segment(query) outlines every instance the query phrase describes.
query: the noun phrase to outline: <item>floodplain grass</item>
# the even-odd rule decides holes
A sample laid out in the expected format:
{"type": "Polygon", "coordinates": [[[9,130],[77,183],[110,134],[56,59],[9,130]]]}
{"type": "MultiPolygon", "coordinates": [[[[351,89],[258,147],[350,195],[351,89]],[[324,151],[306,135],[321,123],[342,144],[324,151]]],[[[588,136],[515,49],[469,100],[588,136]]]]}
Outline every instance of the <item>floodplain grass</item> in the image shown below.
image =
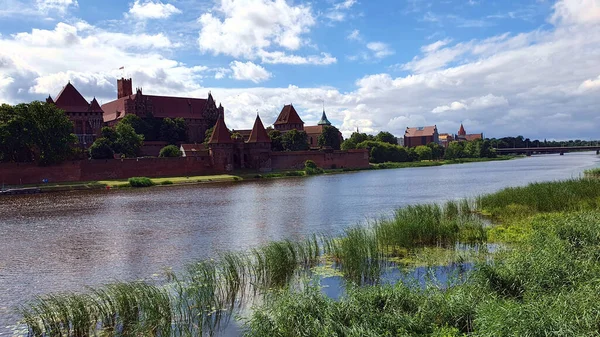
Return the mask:
{"type": "Polygon", "coordinates": [[[587,177],[600,178],[600,168],[595,168],[593,169],[589,169],[584,171],[584,175],[587,177]]]}
{"type": "MultiPolygon", "coordinates": [[[[520,189],[507,189],[471,202],[464,200],[438,205],[418,205],[400,209],[390,218],[373,221],[366,226],[349,228],[340,236],[315,235],[300,241],[287,240],[270,243],[247,252],[223,252],[218,258],[191,264],[181,275],[169,274],[169,283],[159,287],[137,282],[112,285],[91,289],[86,294],[45,295],[21,307],[23,321],[33,336],[88,336],[104,333],[117,336],[136,335],[172,336],[213,334],[249,299],[270,294],[263,306],[258,306],[248,321],[248,336],[284,336],[290,319],[297,321],[296,335],[377,335],[387,333],[432,336],[457,336],[474,333],[482,336],[505,335],[590,335],[598,319],[600,261],[600,228],[600,212],[597,208],[600,183],[582,179],[573,181],[533,184],[520,189]],[[497,226],[487,226],[477,213],[484,209],[492,209],[490,213],[503,219],[502,226],[523,228],[524,234],[511,242],[511,249],[494,253],[493,259],[476,259],[478,266],[467,279],[442,288],[432,285],[425,288],[402,281],[393,286],[380,283],[381,272],[391,266],[413,259],[460,263],[472,257],[461,253],[458,246],[484,246],[497,226]],[[347,292],[340,301],[330,300],[308,287],[297,287],[299,278],[316,276],[312,271],[326,264],[343,275],[347,292]],[[547,330],[534,319],[545,307],[552,311],[541,321],[556,330],[547,330]],[[561,205],[559,196],[545,196],[548,192],[566,194],[571,200],[561,205]],[[586,299],[570,309],[558,301],[586,299]],[[531,195],[547,198],[548,205],[540,205],[531,195]],[[441,252],[453,250],[458,253],[445,255],[441,252]]],[[[500,241],[506,239],[497,233],[495,237],[500,241]]]]}
{"type": "Polygon", "coordinates": [[[131,187],[137,187],[135,188],[142,187],[150,187],[155,185],[155,181],[154,183],[150,178],[144,177],[133,177],[128,179],[128,182],[131,187]]]}

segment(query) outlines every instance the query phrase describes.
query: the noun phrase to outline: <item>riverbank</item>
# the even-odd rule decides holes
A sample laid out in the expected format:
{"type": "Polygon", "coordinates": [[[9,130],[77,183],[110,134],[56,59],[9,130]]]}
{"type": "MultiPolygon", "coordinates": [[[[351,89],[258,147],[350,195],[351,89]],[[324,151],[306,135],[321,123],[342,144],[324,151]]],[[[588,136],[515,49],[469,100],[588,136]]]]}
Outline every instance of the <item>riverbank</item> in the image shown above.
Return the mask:
{"type": "MultiPolygon", "coordinates": [[[[155,186],[189,185],[210,183],[242,181],[265,179],[297,177],[304,177],[308,176],[304,170],[287,170],[266,173],[246,172],[242,171],[235,174],[212,175],[198,176],[189,176],[150,178],[155,186]]],[[[324,169],[321,174],[337,174],[367,170],[381,169],[415,168],[480,162],[499,161],[509,160],[517,158],[522,158],[524,156],[499,156],[495,158],[466,158],[455,160],[427,161],[399,163],[391,163],[371,164],[371,167],[366,169],[324,169]]],[[[52,183],[28,185],[22,186],[25,188],[38,188],[41,193],[86,190],[96,190],[116,188],[129,188],[131,187],[127,179],[118,179],[116,180],[105,180],[82,182],[72,182],[52,183]]]]}
{"type": "MultiPolygon", "coordinates": [[[[522,188],[512,188],[467,202],[450,202],[443,205],[421,205],[401,209],[391,218],[373,222],[368,227],[353,227],[340,237],[312,236],[303,241],[274,242],[245,253],[225,252],[217,259],[192,264],[184,273],[170,276],[171,283],[158,287],[137,283],[119,284],[96,289],[92,294],[58,296],[40,299],[38,304],[32,303],[30,313],[49,313],[45,317],[26,316],[30,323],[60,319],[72,320],[75,314],[86,327],[74,323],[57,326],[90,329],[98,328],[98,310],[108,310],[110,317],[122,317],[123,310],[136,312],[129,324],[137,329],[152,326],[168,329],[174,321],[186,328],[209,329],[215,316],[224,317],[236,310],[240,300],[253,297],[244,291],[266,295],[264,306],[257,307],[248,322],[249,335],[268,336],[295,327],[295,331],[309,336],[321,331],[347,335],[354,326],[359,336],[404,331],[408,334],[435,335],[445,331],[448,336],[476,333],[485,335],[540,334],[540,330],[528,330],[535,321],[518,321],[533,316],[546,305],[554,303],[553,296],[565,289],[562,295],[573,301],[581,296],[593,295],[588,302],[597,301],[596,289],[589,289],[573,298],[569,292],[594,284],[595,277],[585,280],[598,271],[594,261],[587,258],[599,253],[593,238],[600,234],[593,224],[599,222],[598,205],[600,182],[595,180],[572,180],[564,182],[535,184],[522,188]],[[388,286],[377,285],[391,268],[396,271],[402,265],[392,259],[418,259],[424,252],[441,247],[453,254],[442,262],[469,268],[467,262],[476,264],[475,270],[466,277],[441,286],[420,288],[407,280],[388,286]],[[346,291],[338,302],[324,296],[314,283],[302,283],[302,275],[312,278],[319,274],[314,267],[326,267],[336,272],[344,282],[346,291]],[[484,247],[491,240],[512,246],[510,251],[484,252],[484,259],[471,259],[463,247],[484,247]],[[494,221],[491,227],[475,214],[484,212],[493,216],[494,221]],[[356,318],[351,328],[338,314],[356,318]],[[481,326],[486,321],[495,324],[488,331],[481,326]],[[51,315],[53,308],[61,308],[66,313],[51,315]],[[76,313],[69,311],[75,303],[79,303],[76,313]],[[290,326],[289,318],[295,320],[296,325],[290,326]],[[352,316],[362,312],[364,318],[352,316]],[[501,311],[505,316],[492,316],[501,311]],[[95,318],[89,323],[88,314],[95,318]],[[518,312],[532,315],[518,316],[518,312]],[[493,258],[494,264],[485,263],[493,258]]],[[[552,327],[566,328],[573,322],[555,315],[562,312],[570,317],[587,313],[594,308],[581,304],[574,308],[553,307],[548,320],[552,327]]],[[[575,335],[588,335],[586,327],[574,326],[575,335]]],[[[113,328],[122,329],[124,321],[109,321],[100,324],[115,324],[113,328]]]]}

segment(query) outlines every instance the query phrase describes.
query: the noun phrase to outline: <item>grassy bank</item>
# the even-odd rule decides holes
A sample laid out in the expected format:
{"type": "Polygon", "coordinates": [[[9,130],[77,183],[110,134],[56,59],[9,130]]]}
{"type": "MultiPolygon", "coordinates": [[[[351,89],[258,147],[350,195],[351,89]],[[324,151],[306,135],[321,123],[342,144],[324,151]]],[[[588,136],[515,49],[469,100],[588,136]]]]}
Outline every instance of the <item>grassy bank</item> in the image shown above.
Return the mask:
{"type": "Polygon", "coordinates": [[[393,162],[389,162],[377,164],[371,164],[371,169],[388,169],[403,168],[422,167],[426,167],[447,165],[479,162],[500,161],[509,160],[522,157],[524,156],[503,155],[492,158],[464,158],[452,160],[427,161],[409,162],[403,162],[399,163],[393,162]]]}

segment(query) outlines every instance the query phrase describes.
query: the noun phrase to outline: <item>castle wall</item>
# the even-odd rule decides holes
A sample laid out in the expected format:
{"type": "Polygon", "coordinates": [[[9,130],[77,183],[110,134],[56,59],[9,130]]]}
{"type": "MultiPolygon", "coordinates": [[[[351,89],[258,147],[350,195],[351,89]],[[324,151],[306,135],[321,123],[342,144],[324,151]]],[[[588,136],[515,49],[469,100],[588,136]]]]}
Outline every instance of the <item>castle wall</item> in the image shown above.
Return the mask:
{"type": "Polygon", "coordinates": [[[215,174],[220,172],[212,169],[210,157],[204,156],[202,157],[162,158],[156,158],[89,160],[66,162],[62,164],[48,167],[40,167],[33,163],[10,163],[0,164],[0,184],[12,185],[29,184],[41,184],[45,178],[51,183],[73,181],[92,181],[110,179],[125,179],[136,176],[159,177],[215,174]]]}
{"type": "Polygon", "coordinates": [[[271,165],[274,170],[292,169],[302,169],[306,160],[311,160],[315,162],[317,166],[325,169],[336,168],[369,168],[369,152],[365,149],[358,150],[338,151],[327,152],[321,151],[306,151],[284,152],[271,152],[271,165]]]}
{"type": "MultiPolygon", "coordinates": [[[[125,179],[137,176],[158,177],[202,175],[216,174],[231,171],[233,162],[231,149],[224,148],[217,151],[215,158],[211,158],[206,151],[204,155],[197,157],[162,158],[115,159],[70,161],[55,166],[43,167],[38,166],[34,163],[6,163],[0,164],[0,185],[41,184],[46,178],[50,183],[74,181],[93,181],[111,179],[125,179]]],[[[271,168],[276,170],[295,169],[302,169],[306,160],[312,160],[321,168],[369,168],[369,155],[367,150],[327,151],[270,152],[270,162],[266,153],[260,158],[265,164],[254,169],[258,171],[267,170],[271,168]]]]}

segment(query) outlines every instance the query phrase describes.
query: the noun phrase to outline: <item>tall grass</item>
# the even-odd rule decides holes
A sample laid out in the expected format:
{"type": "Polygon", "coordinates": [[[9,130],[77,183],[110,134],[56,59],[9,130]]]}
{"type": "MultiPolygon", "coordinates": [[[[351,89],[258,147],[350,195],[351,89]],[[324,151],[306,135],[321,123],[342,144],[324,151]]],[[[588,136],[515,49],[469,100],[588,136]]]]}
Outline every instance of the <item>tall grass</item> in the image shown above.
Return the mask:
{"type": "Polygon", "coordinates": [[[552,212],[573,211],[598,208],[600,201],[600,180],[594,179],[572,179],[566,181],[534,183],[524,187],[515,187],[505,189],[493,194],[482,196],[477,199],[477,205],[479,209],[489,212],[491,215],[503,217],[519,217],[525,215],[529,215],[539,212],[552,212]]]}
{"type": "MultiPolygon", "coordinates": [[[[261,294],[284,287],[323,261],[332,261],[350,282],[358,285],[377,284],[381,272],[393,258],[402,257],[421,247],[453,248],[458,243],[475,245],[487,241],[486,226],[475,211],[485,210],[494,215],[513,219],[541,212],[564,212],[597,208],[600,197],[600,180],[582,179],[562,182],[532,184],[526,187],[507,189],[494,194],[477,198],[475,205],[466,200],[438,205],[418,205],[397,210],[392,217],[371,222],[368,226],[350,228],[339,236],[313,236],[302,241],[289,240],[270,243],[247,252],[230,252],[221,254],[216,260],[204,261],[191,265],[180,275],[171,274],[169,283],[160,287],[138,282],[109,285],[93,289],[84,294],[47,295],[23,306],[22,314],[32,336],[89,336],[104,333],[117,336],[136,335],[168,336],[211,334],[241,306],[247,296],[261,294]]],[[[412,328],[394,331],[398,334],[428,334],[454,332],[466,333],[478,327],[478,323],[487,320],[490,325],[503,324],[494,311],[506,305],[510,313],[501,317],[519,320],[518,310],[539,310],[545,305],[557,310],[564,307],[546,298],[544,302],[535,302],[536,296],[551,292],[563,300],[583,297],[580,290],[593,299],[600,299],[592,290],[600,290],[591,280],[597,280],[600,233],[596,226],[600,221],[599,213],[592,213],[581,219],[552,214],[528,222],[534,232],[515,249],[486,267],[479,268],[475,280],[468,283],[474,288],[472,297],[462,288],[451,287],[448,291],[432,295],[428,293],[416,298],[425,302],[414,307],[412,297],[394,302],[401,317],[412,328]],[[445,316],[426,316],[430,323],[427,328],[412,310],[432,310],[438,306],[445,316]],[[533,301],[530,308],[522,309],[522,301],[533,301]]],[[[367,324],[348,330],[340,323],[335,323],[336,315],[330,326],[317,324],[318,330],[358,336],[372,328],[367,324]]],[[[385,290],[386,297],[376,303],[387,309],[388,295],[396,299],[395,291],[407,291],[399,286],[398,290],[385,290]]],[[[592,306],[578,308],[588,324],[592,324],[592,306]]],[[[265,328],[278,326],[277,320],[267,310],[265,328]]],[[[388,322],[388,318],[372,312],[372,318],[388,322]]],[[[561,325],[557,331],[572,332],[561,325]]],[[[384,330],[396,325],[382,325],[384,330]]],[[[334,310],[343,310],[336,304],[334,310]]]]}
{"type": "Polygon", "coordinates": [[[345,295],[339,300],[333,300],[324,295],[318,286],[283,292],[258,308],[247,322],[248,336],[256,337],[271,336],[509,336],[597,336],[600,317],[600,258],[600,227],[600,210],[567,214],[556,213],[535,218],[532,226],[534,234],[496,257],[493,263],[481,264],[465,282],[442,288],[431,286],[423,288],[400,282],[394,285],[378,285],[366,287],[348,287],[345,295]]]}

